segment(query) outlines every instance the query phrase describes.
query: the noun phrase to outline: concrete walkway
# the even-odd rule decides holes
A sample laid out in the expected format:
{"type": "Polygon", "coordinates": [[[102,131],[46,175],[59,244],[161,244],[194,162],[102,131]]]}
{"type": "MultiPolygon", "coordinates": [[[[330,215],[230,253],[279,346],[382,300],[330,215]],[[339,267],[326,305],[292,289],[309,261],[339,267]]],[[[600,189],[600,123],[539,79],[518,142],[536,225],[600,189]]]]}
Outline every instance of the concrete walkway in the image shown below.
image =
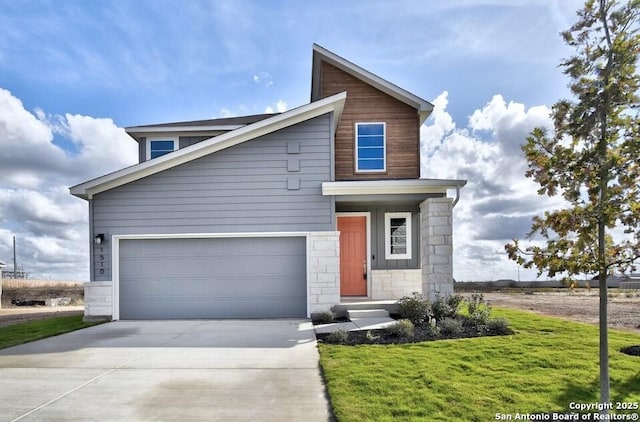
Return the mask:
{"type": "Polygon", "coordinates": [[[201,421],[331,421],[329,407],[319,369],[315,336],[310,322],[298,320],[196,320],[192,321],[122,321],[109,323],[0,351],[0,421],[44,421],[65,420],[134,421],[152,420],[201,421]]]}
{"type": "Polygon", "coordinates": [[[389,317],[389,311],[382,309],[374,309],[370,310],[351,310],[347,311],[348,322],[341,322],[317,325],[314,327],[317,334],[323,334],[330,333],[341,330],[348,331],[356,331],[382,329],[386,328],[396,323],[397,321],[389,317]]]}

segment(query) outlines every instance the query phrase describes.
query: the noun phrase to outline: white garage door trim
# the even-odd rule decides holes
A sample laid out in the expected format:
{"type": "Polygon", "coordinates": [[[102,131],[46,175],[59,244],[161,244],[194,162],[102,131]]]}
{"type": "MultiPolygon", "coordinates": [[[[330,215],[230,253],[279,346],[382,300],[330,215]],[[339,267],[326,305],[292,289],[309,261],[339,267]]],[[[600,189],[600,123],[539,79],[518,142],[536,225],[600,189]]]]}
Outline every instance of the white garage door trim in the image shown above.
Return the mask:
{"type": "Polygon", "coordinates": [[[247,232],[243,233],[192,233],[170,234],[140,234],[112,235],[112,263],[113,285],[113,313],[112,320],[120,320],[120,306],[119,285],[120,281],[119,244],[120,240],[137,240],[160,239],[210,239],[233,238],[245,238],[304,237],[306,240],[306,278],[305,282],[306,286],[306,317],[310,318],[309,269],[309,232],[247,232]]]}

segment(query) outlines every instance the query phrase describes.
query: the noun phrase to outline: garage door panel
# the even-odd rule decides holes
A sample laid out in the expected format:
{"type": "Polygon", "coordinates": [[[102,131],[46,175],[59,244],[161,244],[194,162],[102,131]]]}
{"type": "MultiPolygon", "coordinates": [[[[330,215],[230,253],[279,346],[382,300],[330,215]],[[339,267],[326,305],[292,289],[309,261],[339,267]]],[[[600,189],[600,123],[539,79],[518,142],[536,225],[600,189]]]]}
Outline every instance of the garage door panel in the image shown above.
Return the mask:
{"type": "Polygon", "coordinates": [[[120,273],[119,290],[121,319],[201,318],[306,317],[306,239],[301,237],[282,238],[172,239],[120,240],[120,273]]]}
{"type": "Polygon", "coordinates": [[[185,271],[190,272],[190,269],[198,268],[201,272],[215,276],[231,276],[241,274],[253,275],[259,272],[265,274],[282,274],[282,267],[295,265],[300,272],[305,266],[305,255],[275,256],[262,256],[248,255],[246,256],[224,257],[217,256],[201,257],[196,258],[192,257],[167,256],[163,257],[122,257],[120,263],[121,271],[127,273],[131,272],[162,276],[184,276],[185,271]],[[291,258],[299,258],[294,260],[291,258]]]}

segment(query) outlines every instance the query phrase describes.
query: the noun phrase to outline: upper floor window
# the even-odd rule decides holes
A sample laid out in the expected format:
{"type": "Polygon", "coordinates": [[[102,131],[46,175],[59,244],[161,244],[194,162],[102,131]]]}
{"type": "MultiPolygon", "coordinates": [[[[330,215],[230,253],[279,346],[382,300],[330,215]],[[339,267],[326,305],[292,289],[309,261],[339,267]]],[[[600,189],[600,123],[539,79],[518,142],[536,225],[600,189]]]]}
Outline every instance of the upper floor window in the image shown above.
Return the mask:
{"type": "Polygon", "coordinates": [[[148,139],[147,146],[147,155],[148,159],[152,159],[166,154],[172,152],[177,149],[178,145],[177,139],[173,138],[158,138],[154,139],[148,139]]]}
{"type": "Polygon", "coordinates": [[[380,172],[386,170],[386,132],[385,123],[356,123],[356,172],[380,172]]]}

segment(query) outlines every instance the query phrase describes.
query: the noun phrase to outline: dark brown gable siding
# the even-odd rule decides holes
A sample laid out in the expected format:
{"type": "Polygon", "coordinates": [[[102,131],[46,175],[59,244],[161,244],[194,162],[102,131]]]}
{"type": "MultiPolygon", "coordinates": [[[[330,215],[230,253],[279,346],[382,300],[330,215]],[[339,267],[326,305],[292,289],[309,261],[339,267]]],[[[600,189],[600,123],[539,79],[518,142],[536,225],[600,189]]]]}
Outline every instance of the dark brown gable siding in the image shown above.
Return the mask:
{"type": "Polygon", "coordinates": [[[323,62],[321,73],[321,96],[324,98],[347,90],[347,98],[343,114],[335,136],[335,168],[336,180],[418,179],[420,175],[419,144],[419,119],[417,110],[403,103],[329,64],[323,62]],[[355,173],[355,124],[359,122],[386,122],[387,172],[355,173]]]}

